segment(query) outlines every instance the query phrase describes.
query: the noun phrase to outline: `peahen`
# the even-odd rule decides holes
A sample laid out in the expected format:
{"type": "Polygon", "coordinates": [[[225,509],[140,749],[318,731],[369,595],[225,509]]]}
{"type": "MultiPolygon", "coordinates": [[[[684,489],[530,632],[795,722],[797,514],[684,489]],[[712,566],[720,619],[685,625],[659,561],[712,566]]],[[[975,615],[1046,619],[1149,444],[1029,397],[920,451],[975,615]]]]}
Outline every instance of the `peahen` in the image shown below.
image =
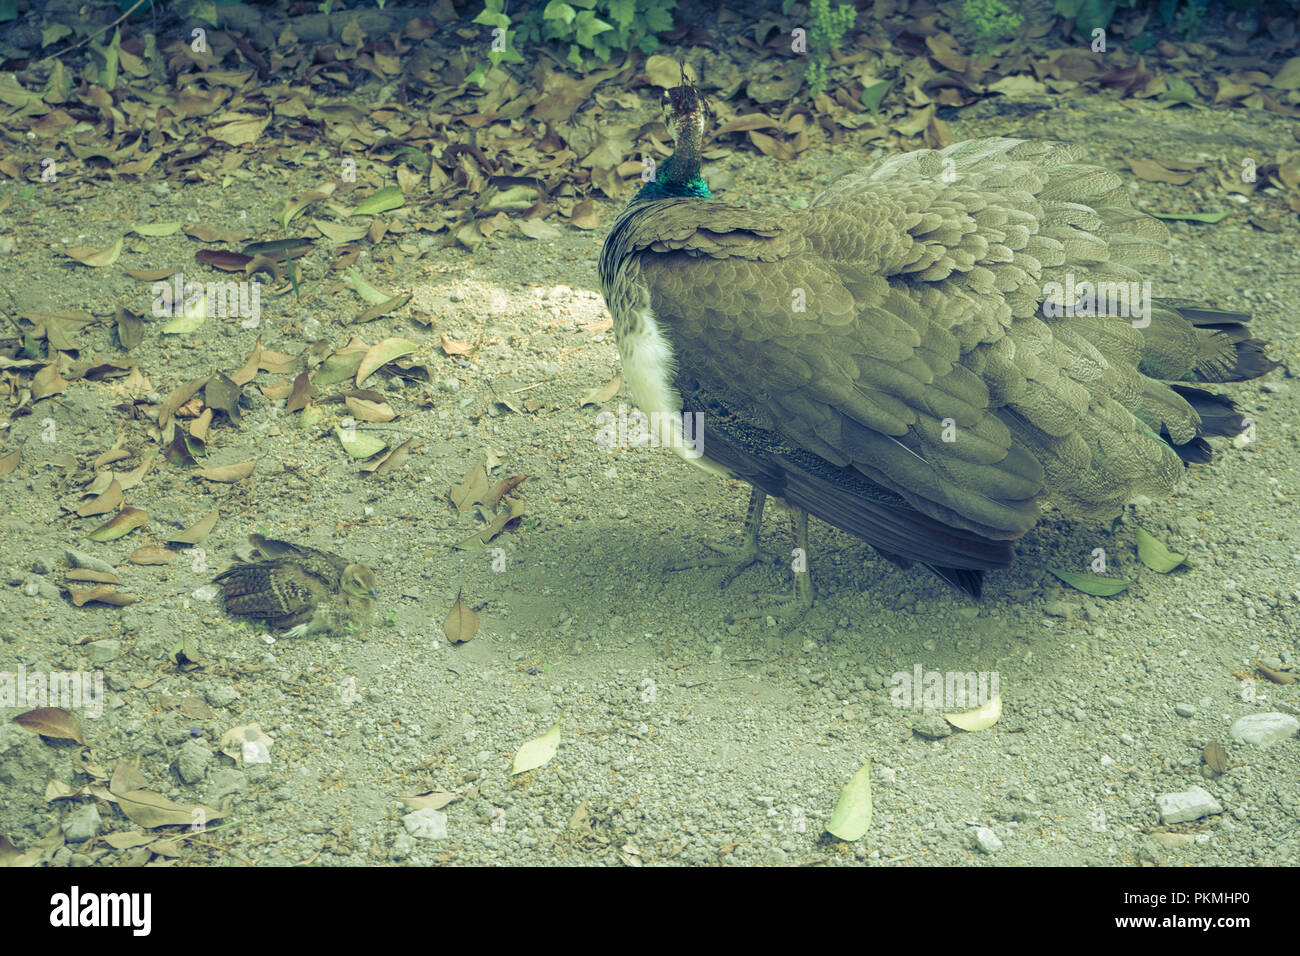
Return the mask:
{"type": "MultiPolygon", "coordinates": [[[[1240,433],[1244,421],[1227,399],[1186,383],[1253,379],[1274,367],[1239,314],[1150,303],[1141,290],[1149,269],[1168,260],[1163,224],[1133,209],[1117,174],[1077,162],[1074,149],[1057,143],[991,138],[888,157],[836,180],[804,210],[763,212],[712,200],[699,165],[708,105],[689,83],[665,93],[665,112],[676,150],[619,216],[603,245],[598,276],[616,331],[627,391],[667,440],[702,467],[752,485],[744,543],[733,557],[736,570],[754,561],[765,497],[781,498],[793,514],[798,547],[807,555],[807,513],[860,537],[902,567],[917,561],[969,595],[980,596],[984,571],[1010,566],[1014,542],[1033,526],[1045,501],[1076,517],[1109,518],[1136,495],[1169,493],[1188,463],[1210,460],[1206,436],[1240,433]],[[692,412],[701,458],[682,440],[683,412],[692,412]],[[1086,283],[1117,283],[1091,312],[1086,283]]],[[[814,596],[808,573],[797,573],[793,610],[807,609],[814,596]]]]}
{"type": "Polygon", "coordinates": [[[253,534],[249,538],[254,553],[253,560],[238,563],[216,575],[214,582],[221,584],[227,612],[261,618],[277,628],[286,629],[284,636],[293,638],[321,634],[343,635],[364,630],[372,619],[376,584],[374,573],[368,566],[350,562],[331,552],[253,534]]]}

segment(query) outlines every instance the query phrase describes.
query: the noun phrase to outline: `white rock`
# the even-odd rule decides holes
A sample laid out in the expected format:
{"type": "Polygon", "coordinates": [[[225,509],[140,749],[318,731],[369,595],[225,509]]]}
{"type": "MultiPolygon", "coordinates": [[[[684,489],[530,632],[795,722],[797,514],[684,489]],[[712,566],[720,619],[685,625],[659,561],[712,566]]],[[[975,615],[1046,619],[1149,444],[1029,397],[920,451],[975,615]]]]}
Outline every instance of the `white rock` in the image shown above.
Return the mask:
{"type": "Polygon", "coordinates": [[[1155,798],[1163,824],[1171,824],[1195,820],[1207,815],[1221,813],[1223,808],[1207,791],[1200,787],[1193,787],[1186,791],[1160,795],[1155,798]]]}
{"type": "Polygon", "coordinates": [[[1230,734],[1235,741],[1260,746],[1266,746],[1295,735],[1300,726],[1300,721],[1291,715],[1275,712],[1246,715],[1236,720],[1230,728],[1230,734]]]}

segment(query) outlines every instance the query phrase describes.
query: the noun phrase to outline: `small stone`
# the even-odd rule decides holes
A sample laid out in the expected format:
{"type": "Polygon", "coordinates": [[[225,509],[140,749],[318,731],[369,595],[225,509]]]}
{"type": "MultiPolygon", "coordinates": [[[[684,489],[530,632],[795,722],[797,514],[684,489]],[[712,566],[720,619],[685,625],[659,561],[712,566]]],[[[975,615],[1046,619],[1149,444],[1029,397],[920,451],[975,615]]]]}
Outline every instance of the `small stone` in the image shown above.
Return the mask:
{"type": "Polygon", "coordinates": [[[115,568],[103,560],[73,549],[66,549],[65,554],[66,558],[73,567],[98,571],[110,574],[116,574],[115,568]]]}
{"type": "Polygon", "coordinates": [[[62,822],[61,826],[65,839],[69,843],[82,843],[96,836],[99,831],[101,819],[96,807],[92,804],[85,804],[68,813],[62,822]]]}
{"type": "Polygon", "coordinates": [[[927,710],[918,715],[913,724],[913,733],[921,737],[934,740],[944,738],[953,734],[953,728],[937,711],[927,710]]]}
{"type": "Polygon", "coordinates": [[[995,853],[1003,847],[1003,843],[993,830],[987,827],[976,827],[974,834],[974,845],[982,852],[990,855],[995,853]]]}
{"type": "Polygon", "coordinates": [[[1194,705],[1186,703],[1179,703],[1174,706],[1174,710],[1177,715],[1186,718],[1192,717],[1196,714],[1197,709],[1194,705]]]}
{"type": "Polygon", "coordinates": [[[1077,616],[1081,610],[1080,606],[1061,601],[1053,601],[1047,603],[1044,607],[1044,613],[1050,616],[1068,619],[1077,616]]]}
{"type": "Polygon", "coordinates": [[[1155,798],[1162,823],[1167,825],[1195,820],[1208,815],[1220,813],[1224,810],[1214,797],[1198,785],[1186,791],[1160,795],[1155,798]]]}
{"type": "Polygon", "coordinates": [[[92,642],[87,645],[88,658],[91,663],[99,665],[113,661],[121,654],[122,642],[116,639],[106,639],[92,642]]]}
{"type": "Polygon", "coordinates": [[[1265,746],[1294,736],[1300,725],[1300,721],[1291,715],[1275,712],[1246,715],[1238,719],[1231,725],[1230,734],[1235,741],[1260,746],[1265,746]]]}
{"type": "Polygon", "coordinates": [[[186,783],[192,785],[201,781],[205,774],[207,766],[212,756],[211,751],[201,743],[192,740],[182,745],[176,763],[177,771],[182,780],[186,783]]]}
{"type": "Polygon", "coordinates": [[[407,814],[402,820],[407,833],[418,839],[438,840],[447,838],[447,813],[426,808],[407,814]]]}

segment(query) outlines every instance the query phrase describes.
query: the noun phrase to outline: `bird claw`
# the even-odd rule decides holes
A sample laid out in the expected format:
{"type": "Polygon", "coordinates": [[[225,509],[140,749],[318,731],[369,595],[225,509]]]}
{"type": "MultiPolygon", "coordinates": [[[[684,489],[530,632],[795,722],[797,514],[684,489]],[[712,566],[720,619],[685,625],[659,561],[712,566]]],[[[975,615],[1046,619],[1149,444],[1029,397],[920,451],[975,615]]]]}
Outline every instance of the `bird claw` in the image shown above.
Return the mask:
{"type": "Polygon", "coordinates": [[[730,615],[730,621],[760,619],[770,617],[785,625],[794,625],[800,622],[813,607],[815,596],[810,577],[807,572],[795,573],[794,596],[772,595],[767,599],[773,602],[765,606],[759,606],[730,615]]]}
{"type": "Polygon", "coordinates": [[[778,557],[762,550],[755,545],[747,543],[738,547],[715,544],[708,541],[703,541],[704,546],[716,552],[718,556],[687,562],[683,562],[668,566],[669,571],[680,571],[704,568],[719,567],[727,569],[717,584],[720,590],[726,588],[746,569],[761,562],[781,563],[778,557]]]}
{"type": "Polygon", "coordinates": [[[300,638],[306,636],[308,632],[308,624],[300,624],[285,631],[281,637],[291,639],[300,638]]]}

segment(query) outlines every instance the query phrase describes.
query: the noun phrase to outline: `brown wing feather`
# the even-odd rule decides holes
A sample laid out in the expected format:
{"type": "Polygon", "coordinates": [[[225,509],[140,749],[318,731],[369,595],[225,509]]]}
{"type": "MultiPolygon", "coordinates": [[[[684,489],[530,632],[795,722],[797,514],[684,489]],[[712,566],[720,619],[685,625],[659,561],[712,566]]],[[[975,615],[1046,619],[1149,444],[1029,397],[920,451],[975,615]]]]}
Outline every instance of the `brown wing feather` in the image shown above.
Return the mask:
{"type": "Polygon", "coordinates": [[[657,203],[628,221],[612,249],[650,292],[650,303],[674,344],[681,380],[725,383],[730,414],[838,467],[851,469],[940,522],[992,538],[1016,538],[1035,522],[1043,496],[1078,516],[1109,514],[1135,494],[1168,491],[1182,471],[1180,459],[1155,432],[1161,428],[1181,443],[1200,433],[1201,421],[1192,403],[1142,374],[1139,364],[1205,347],[1208,337],[1165,335],[1149,341],[1124,318],[1046,320],[1037,314],[1043,285],[1075,272],[1092,280],[1131,281],[1165,259],[1163,225],[1133,210],[1116,174],[1076,163],[1071,149],[1053,144],[987,140],[899,156],[836,182],[805,211],[777,216],[691,200],[657,203]]]}

